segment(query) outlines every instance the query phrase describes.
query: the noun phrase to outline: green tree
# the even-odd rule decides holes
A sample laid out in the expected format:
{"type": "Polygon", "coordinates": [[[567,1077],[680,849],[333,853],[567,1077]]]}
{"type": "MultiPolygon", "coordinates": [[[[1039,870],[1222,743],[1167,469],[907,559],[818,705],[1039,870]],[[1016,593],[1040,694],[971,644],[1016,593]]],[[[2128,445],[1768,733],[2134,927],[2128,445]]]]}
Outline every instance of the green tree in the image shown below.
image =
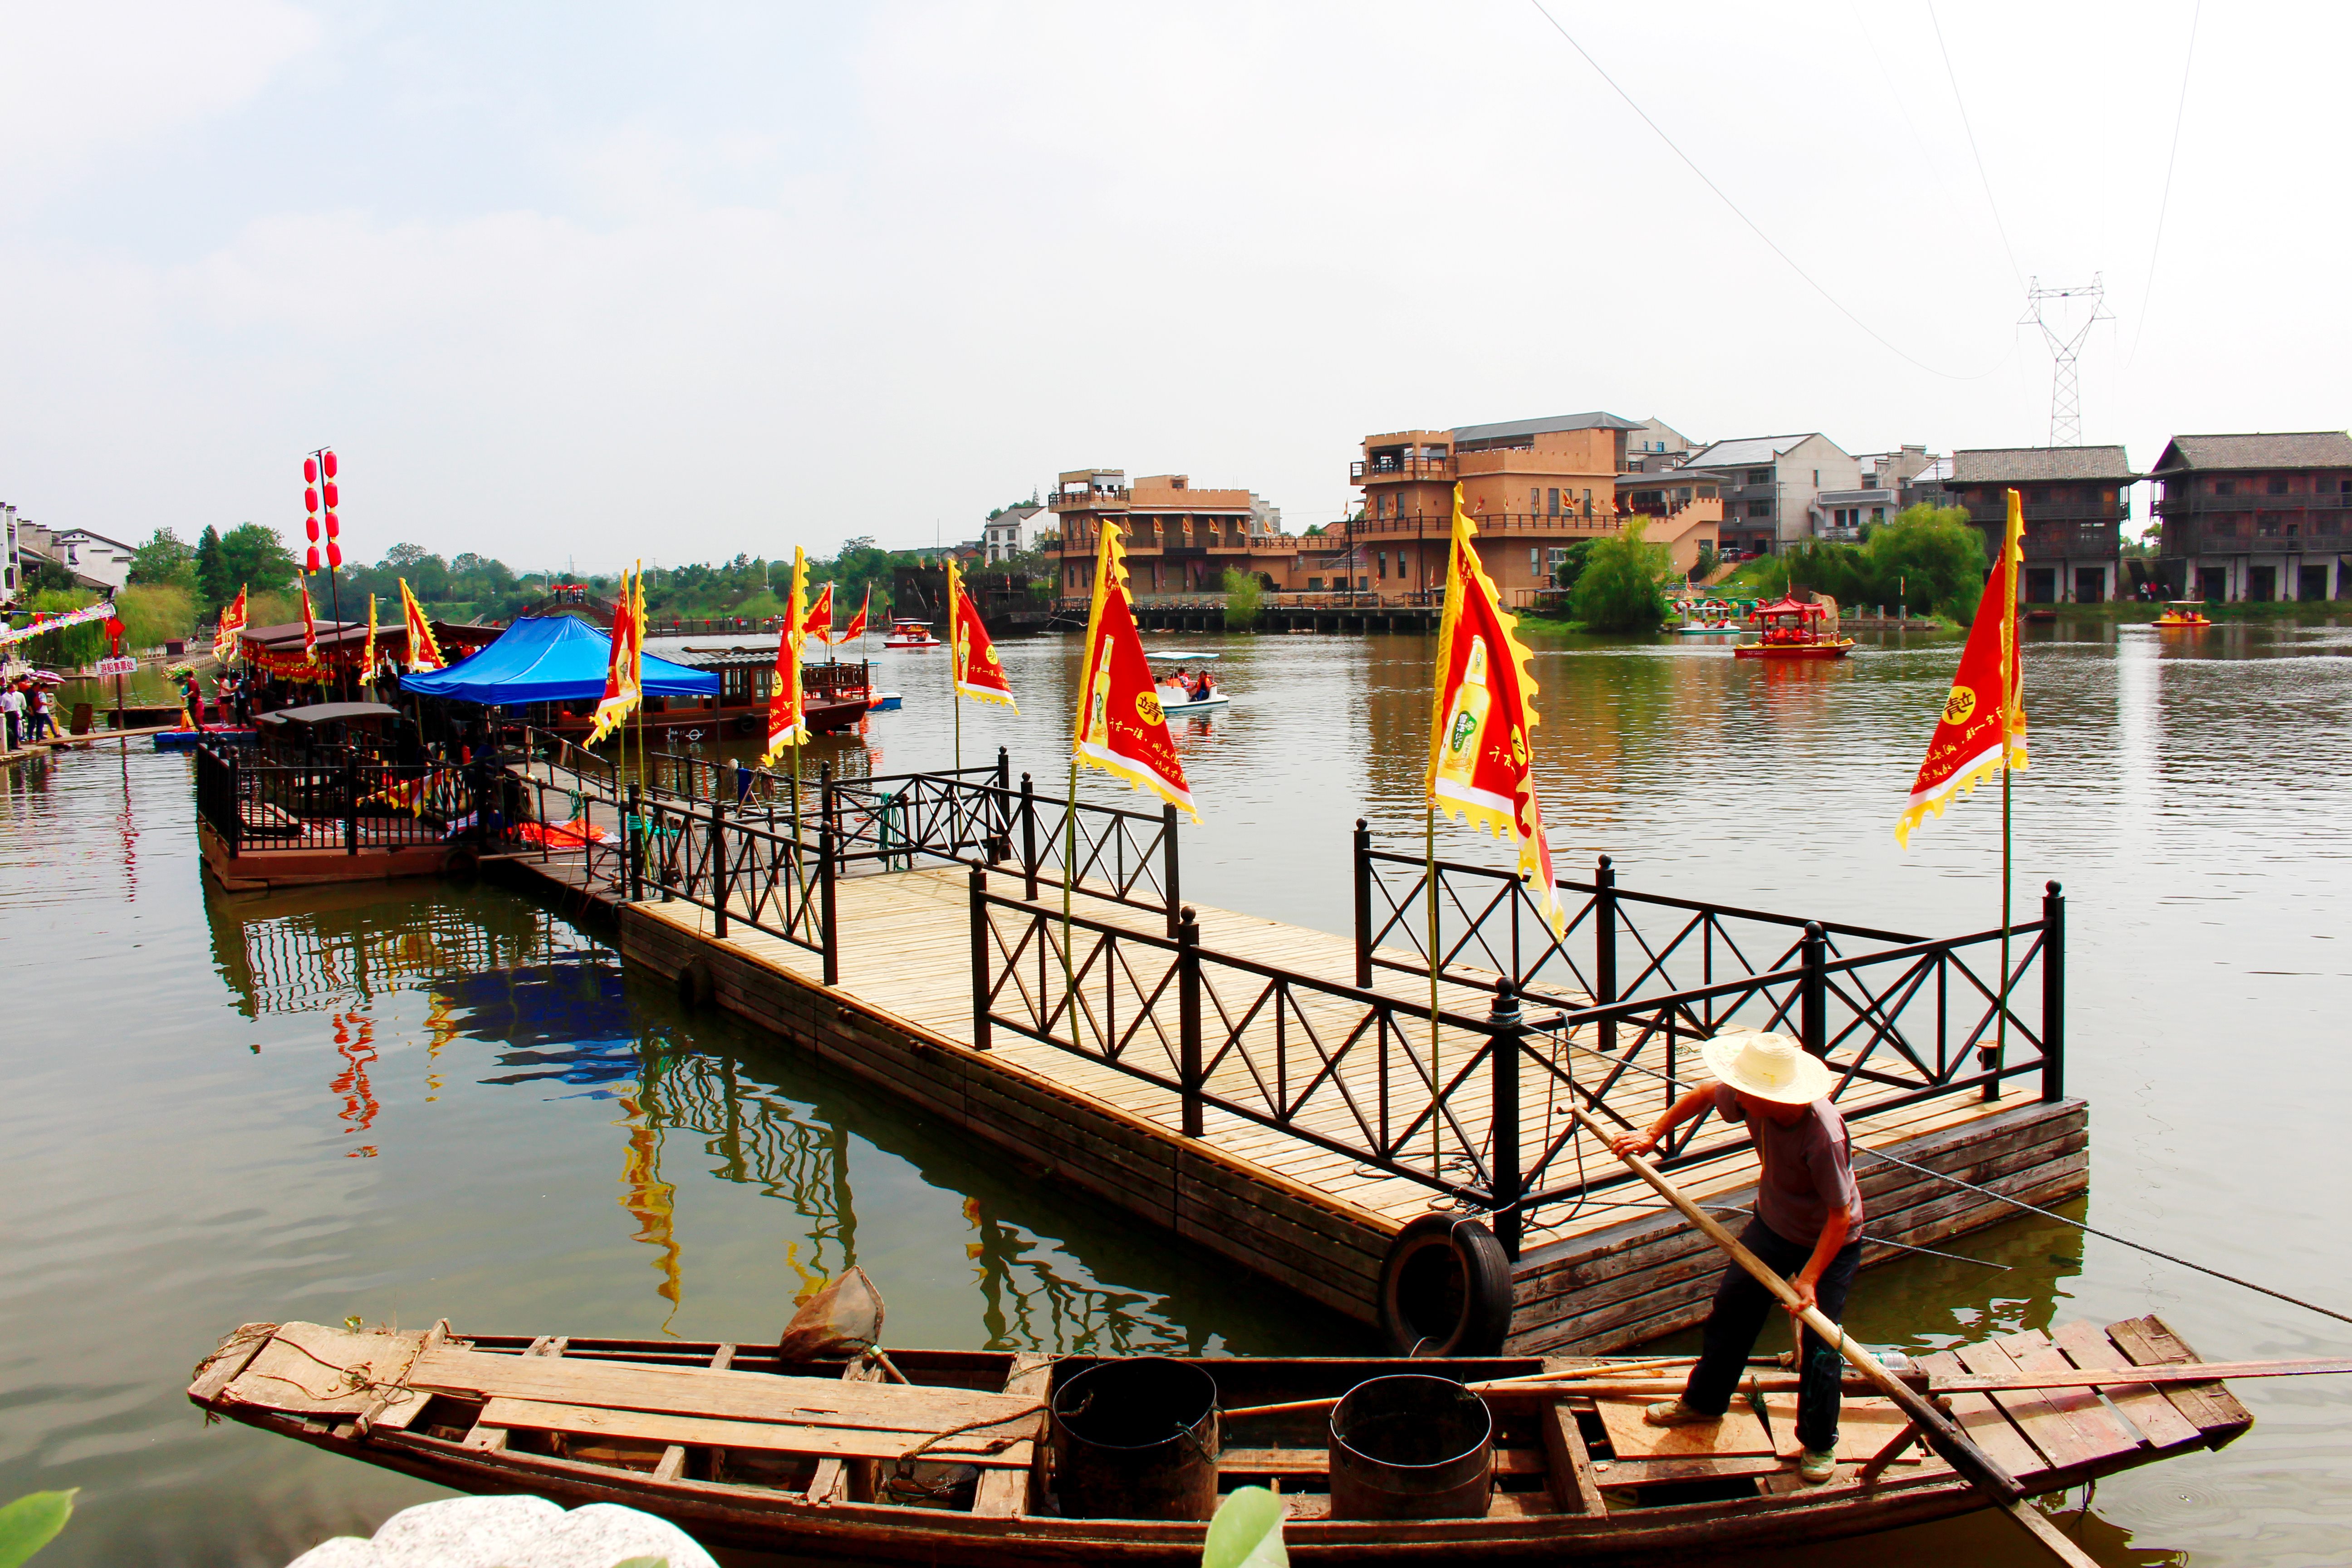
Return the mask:
{"type": "Polygon", "coordinates": [[[1938,508],[1922,503],[1905,510],[1895,520],[1874,531],[1862,548],[1863,566],[1852,585],[1859,603],[1929,606],[1965,625],[1972,616],[1989,565],[1983,531],[1969,522],[1964,508],[1938,508]]]}
{"type": "Polygon", "coordinates": [[[158,527],[149,541],[134,548],[128,574],[129,584],[169,585],[193,591],[198,586],[194,548],[179,540],[170,527],[158,527]]]}
{"type": "Polygon", "coordinates": [[[194,565],[198,597],[204,608],[216,612],[233,599],[237,588],[231,581],[223,551],[221,535],[216,528],[207,525],[202,531],[194,552],[194,565]]]}
{"type": "Polygon", "coordinates": [[[152,648],[172,640],[187,640],[193,634],[196,615],[191,591],[176,583],[133,584],[114,595],[118,616],[124,622],[126,649],[152,648]]]}
{"type": "Polygon", "coordinates": [[[1636,516],[1628,520],[1621,533],[1591,542],[1570,596],[1571,615],[1592,629],[1603,631],[1653,630],[1664,622],[1669,613],[1665,587],[1673,574],[1669,547],[1645,539],[1646,521],[1636,516]]]}
{"type": "Polygon", "coordinates": [[[1251,629],[1258,619],[1264,589],[1263,582],[1256,574],[1228,568],[1223,572],[1223,584],[1225,595],[1223,617],[1227,630],[1240,631],[1251,629]]]}
{"type": "Polygon", "coordinates": [[[256,592],[275,591],[289,587],[298,574],[299,563],[275,531],[247,521],[219,537],[219,546],[226,587],[218,604],[231,601],[240,587],[248,587],[256,592]]]}

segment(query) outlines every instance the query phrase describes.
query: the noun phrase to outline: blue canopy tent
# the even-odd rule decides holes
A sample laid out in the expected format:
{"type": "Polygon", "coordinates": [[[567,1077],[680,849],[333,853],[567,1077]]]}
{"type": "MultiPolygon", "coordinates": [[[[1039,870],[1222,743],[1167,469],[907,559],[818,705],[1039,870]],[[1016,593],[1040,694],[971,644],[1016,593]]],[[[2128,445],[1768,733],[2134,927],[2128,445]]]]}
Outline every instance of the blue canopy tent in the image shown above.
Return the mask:
{"type": "MultiPolygon", "coordinates": [[[[603,695],[610,653],[610,637],[571,616],[520,617],[494,642],[445,669],[407,674],[399,682],[404,692],[459,701],[510,707],[537,703],[598,699],[603,695]]],[[[693,669],[648,654],[643,658],[643,689],[652,696],[718,697],[721,689],[719,674],[693,669]]]]}

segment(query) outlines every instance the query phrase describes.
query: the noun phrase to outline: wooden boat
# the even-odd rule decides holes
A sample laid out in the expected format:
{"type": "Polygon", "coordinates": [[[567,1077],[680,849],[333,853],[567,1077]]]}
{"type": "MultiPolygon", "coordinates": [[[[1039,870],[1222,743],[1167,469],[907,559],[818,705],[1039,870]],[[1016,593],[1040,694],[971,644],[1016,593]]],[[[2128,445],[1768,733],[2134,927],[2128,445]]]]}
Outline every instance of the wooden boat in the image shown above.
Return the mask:
{"type": "Polygon", "coordinates": [[[928,622],[908,618],[893,620],[884,644],[886,648],[919,650],[938,648],[946,646],[934,637],[928,622]]]}
{"type": "Polygon", "coordinates": [[[2200,629],[2210,626],[2213,623],[2202,611],[2202,601],[2180,601],[2169,603],[2151,624],[2157,629],[2200,629]]]}
{"type": "MultiPolygon", "coordinates": [[[[773,1345],[458,1333],[443,1321],[425,1331],[355,1332],[303,1323],[244,1325],[199,1366],[188,1396],[208,1412],[462,1491],[536,1493],[572,1505],[610,1500],[656,1513],[709,1542],[838,1561],[939,1564],[1063,1563],[1197,1564],[1206,1527],[1196,1519],[1067,1517],[1068,1479],[1044,1407],[1097,1357],[900,1349],[845,1361],[781,1361],[773,1345]]],[[[1888,1400],[1848,1396],[1842,1416],[1839,1472],[1827,1484],[1805,1486],[1794,1473],[1791,1376],[1759,1363],[1760,1416],[1742,1402],[1714,1426],[1652,1429],[1639,1420],[1643,1403],[1679,1391],[1682,1369],[1658,1362],[1522,1356],[1483,1359],[1202,1358],[1186,1363],[1213,1378],[1220,1414],[1204,1426],[1217,1485],[1276,1484],[1284,1502],[1287,1552],[1296,1563],[1679,1560],[1903,1527],[1979,1509],[1986,1500],[1935,1455],[1923,1455],[1888,1400]],[[1333,1519],[1329,1404],[1369,1378],[1432,1373],[1469,1384],[1538,1377],[1545,1385],[1476,1389],[1494,1416],[1492,1479],[1473,1518],[1333,1519]]],[[[2162,1321],[2150,1316],[2097,1328],[2084,1321],[1950,1350],[1910,1363],[1909,1381],[1942,1396],[1973,1441],[2034,1497],[2239,1436],[2252,1420],[2222,1383],[2145,1369],[2201,1362],[2162,1321]]]]}
{"type": "Polygon", "coordinates": [[[1818,602],[1801,603],[1787,597],[1774,603],[1759,605],[1753,614],[1761,629],[1759,642],[1735,644],[1731,650],[1736,657],[1796,659],[1820,659],[1843,658],[1854,647],[1853,638],[1838,637],[1822,626],[1830,613],[1829,606],[1818,602]]]}
{"type": "MultiPolygon", "coordinates": [[[[706,738],[764,733],[773,675],[774,647],[741,646],[684,650],[694,667],[719,674],[722,687],[718,698],[649,698],[630,724],[658,731],[700,731],[706,738]]],[[[804,662],[801,667],[805,720],[812,731],[825,733],[849,731],[877,706],[866,661],[804,662]]],[[[541,727],[569,739],[581,740],[593,730],[593,703],[572,703],[542,721],[541,727]]]]}

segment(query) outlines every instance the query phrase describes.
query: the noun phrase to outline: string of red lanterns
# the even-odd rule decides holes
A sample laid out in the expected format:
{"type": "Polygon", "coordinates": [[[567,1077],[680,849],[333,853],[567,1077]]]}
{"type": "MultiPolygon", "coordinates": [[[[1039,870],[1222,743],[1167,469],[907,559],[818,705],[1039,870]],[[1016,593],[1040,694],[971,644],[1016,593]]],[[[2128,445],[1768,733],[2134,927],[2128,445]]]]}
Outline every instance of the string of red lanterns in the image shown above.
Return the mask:
{"type": "Polygon", "coordinates": [[[322,529],[321,501],[324,507],[323,524],[326,566],[338,570],[343,563],[339,540],[339,463],[332,448],[323,448],[319,452],[304,458],[302,468],[305,489],[307,546],[305,566],[306,574],[320,572],[322,529]]]}

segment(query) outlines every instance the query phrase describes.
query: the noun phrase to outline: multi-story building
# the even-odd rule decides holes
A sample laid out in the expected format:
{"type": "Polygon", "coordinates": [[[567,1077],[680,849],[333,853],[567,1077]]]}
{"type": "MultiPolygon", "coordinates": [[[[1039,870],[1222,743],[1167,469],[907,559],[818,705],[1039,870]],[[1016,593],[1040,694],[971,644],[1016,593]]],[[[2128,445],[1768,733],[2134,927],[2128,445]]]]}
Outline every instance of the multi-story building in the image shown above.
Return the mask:
{"type": "Polygon", "coordinates": [[[1724,491],[1721,535],[1724,548],[1751,554],[1769,553],[1782,545],[1815,533],[1817,521],[1827,524],[1819,500],[1823,491],[1845,492],[1863,489],[1861,463],[1821,433],[1719,440],[1691,456],[1688,466],[1723,470],[1736,482],[1724,491]]]}
{"type": "Polygon", "coordinates": [[[15,528],[20,582],[22,572],[47,564],[67,575],[76,586],[110,594],[125,586],[133,555],[132,547],[83,528],[51,530],[17,518],[15,528]]]}
{"type": "Polygon", "coordinates": [[[1972,521],[1985,532],[1988,563],[1995,558],[2007,525],[2007,490],[2019,489],[2025,527],[2020,598],[2022,603],[2101,602],[2120,595],[2120,525],[2130,517],[2130,486],[2137,479],[2122,446],[1955,450],[1951,476],[1945,485],[1946,504],[1965,506],[1972,521]]]}
{"type": "Polygon", "coordinates": [[[1130,485],[1123,469],[1089,468],[1061,473],[1048,504],[1058,523],[1058,536],[1042,540],[1040,548],[1058,563],[1062,596],[1075,598],[1090,595],[1101,521],[1112,519],[1125,530],[1129,590],[1139,597],[1222,592],[1225,570],[1254,574],[1279,587],[1287,586],[1300,541],[1272,530],[1261,502],[1246,489],[1193,489],[1185,474],[1139,477],[1130,485]]]}
{"type": "Polygon", "coordinates": [[[21,570],[16,508],[12,504],[0,503],[0,531],[4,531],[4,537],[0,537],[0,607],[11,607],[17,604],[22,595],[21,570]]]}
{"type": "Polygon", "coordinates": [[[2158,572],[2168,594],[2220,601],[2352,598],[2352,534],[2346,530],[2347,508],[2352,508],[2352,436],[2343,431],[2178,436],[2170,441],[2149,476],[2162,486],[2155,509],[2163,527],[2158,572]]]}
{"type": "Polygon", "coordinates": [[[1698,445],[1654,416],[1643,421],[1638,428],[1628,433],[1626,469],[1634,472],[1654,472],[1684,465],[1698,445]]]}
{"type": "MultiPolygon", "coordinates": [[[[1370,570],[1357,572],[1357,589],[1411,598],[1442,593],[1455,484],[1479,528],[1482,561],[1507,603],[1519,603],[1532,591],[1550,586],[1572,543],[1620,531],[1619,477],[1627,471],[1629,437],[1645,426],[1610,413],[1597,412],[1438,430],[1418,429],[1367,437],[1349,479],[1364,490],[1364,505],[1346,531],[1370,570]]],[[[1677,507],[1649,531],[1652,539],[1667,543],[1685,570],[1695,561],[1701,538],[1711,543],[1720,504],[1710,497],[1694,510],[1677,507]]]]}
{"type": "Polygon", "coordinates": [[[1029,548],[1033,531],[1046,515],[1046,509],[1040,503],[1024,503],[1003,510],[983,523],[982,546],[985,561],[992,565],[1029,548]]]}

